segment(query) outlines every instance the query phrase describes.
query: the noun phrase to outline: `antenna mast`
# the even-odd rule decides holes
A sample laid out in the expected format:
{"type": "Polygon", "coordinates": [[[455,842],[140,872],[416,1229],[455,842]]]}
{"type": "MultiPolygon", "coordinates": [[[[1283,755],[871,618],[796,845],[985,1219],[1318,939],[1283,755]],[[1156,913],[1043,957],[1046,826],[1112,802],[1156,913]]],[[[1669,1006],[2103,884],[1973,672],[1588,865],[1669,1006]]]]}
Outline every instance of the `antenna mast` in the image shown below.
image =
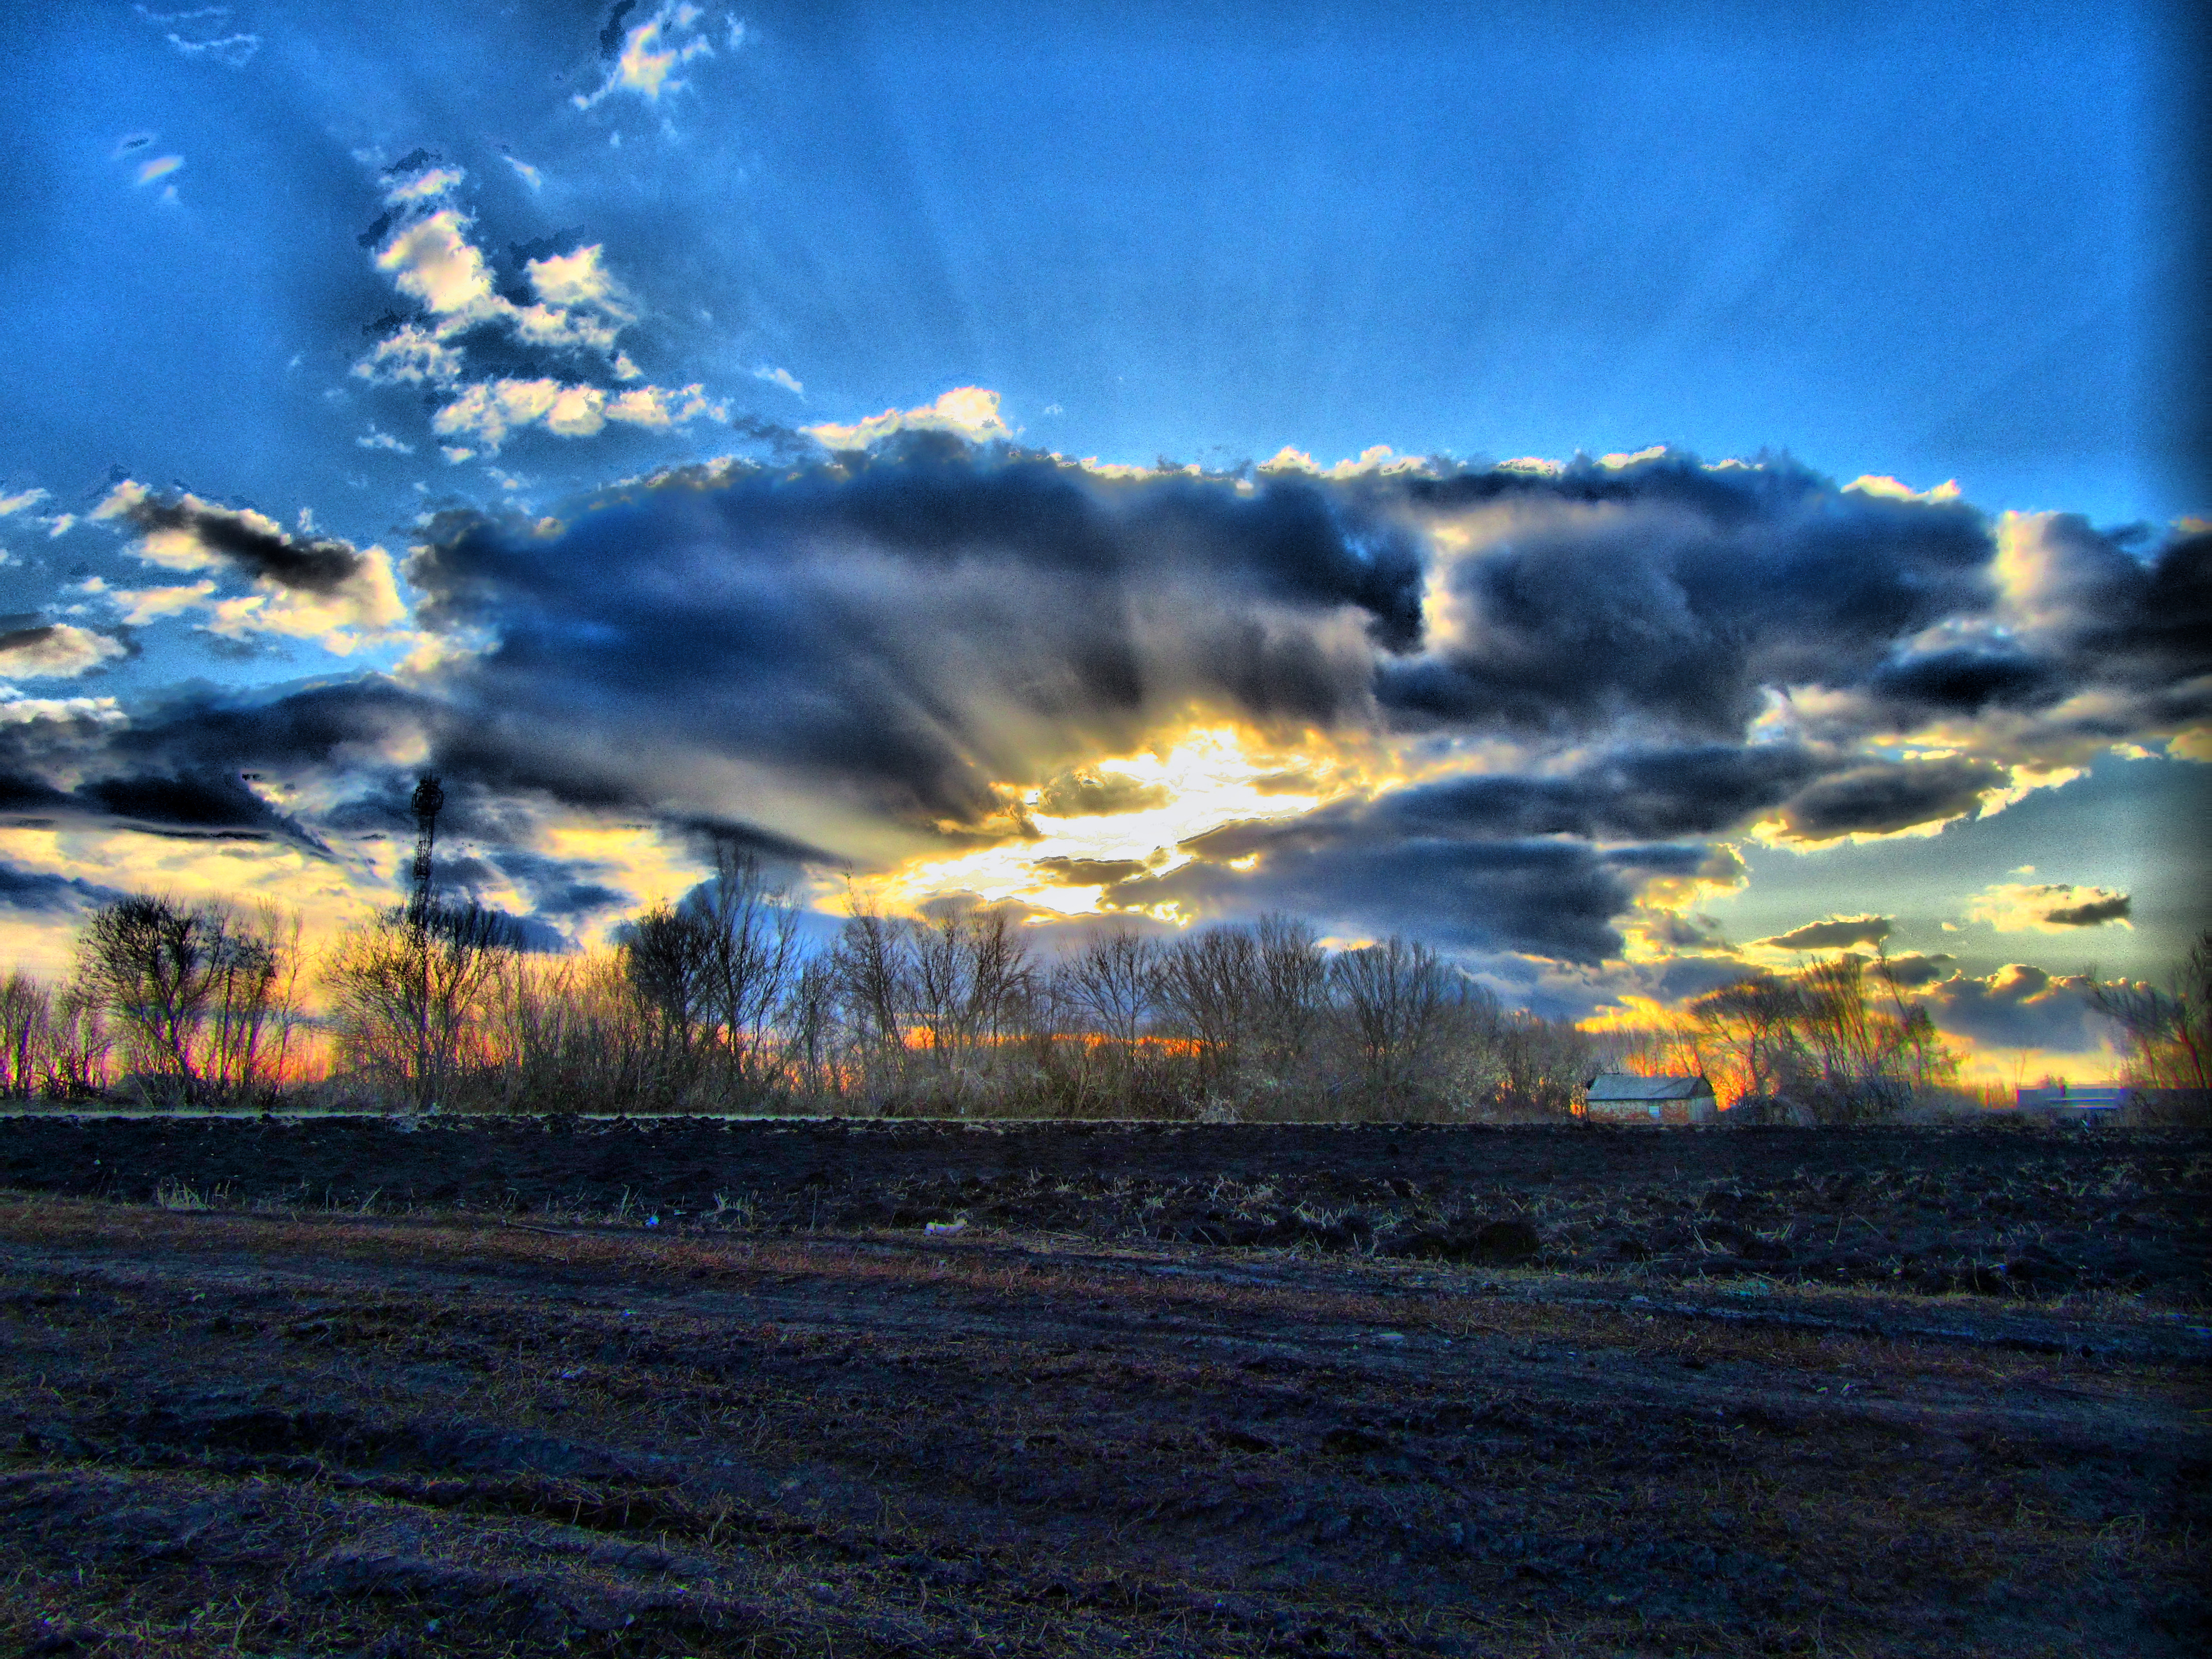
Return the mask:
{"type": "Polygon", "coordinates": [[[410,810],[417,824],[417,840],[407,914],[408,924],[419,940],[427,927],[430,915],[435,821],[445,800],[438,778],[430,773],[421,776],[410,799],[410,810]]]}
{"type": "Polygon", "coordinates": [[[418,830],[407,918],[417,976],[416,1080],[417,1109],[426,1113],[434,1109],[434,1088],[431,1063],[430,956],[428,945],[435,821],[445,799],[435,775],[422,775],[410,802],[418,830]]]}

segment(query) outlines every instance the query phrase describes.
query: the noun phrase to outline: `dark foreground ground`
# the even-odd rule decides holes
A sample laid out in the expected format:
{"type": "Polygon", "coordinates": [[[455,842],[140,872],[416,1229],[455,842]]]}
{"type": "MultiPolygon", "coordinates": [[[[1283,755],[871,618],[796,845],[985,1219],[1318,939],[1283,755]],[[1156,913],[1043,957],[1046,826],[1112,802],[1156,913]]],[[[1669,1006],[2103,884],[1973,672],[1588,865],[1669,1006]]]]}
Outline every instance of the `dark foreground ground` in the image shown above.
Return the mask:
{"type": "Polygon", "coordinates": [[[561,1134],[534,1129],[38,1124],[1,1127],[0,1548],[0,1652],[250,1655],[2200,1653],[2207,1647],[2212,1340],[2201,1310],[2206,1145],[2177,1139],[1249,1130],[1126,1133],[663,1129],[561,1134]],[[2072,1280],[2004,1273],[2001,1295],[1818,1273],[1857,1224],[1890,1251],[2003,1265],[2034,1244],[2072,1280]],[[1169,1237],[1304,1212],[1304,1239],[1234,1247],[1169,1237]],[[1792,1254],[1758,1264],[1730,1243],[1688,1255],[1661,1240],[1726,1221],[1792,1254]],[[2133,1291],[2088,1237],[2123,1215],[2133,1291]],[[1375,1254],[1427,1231],[1440,1255],[1375,1254]]]}
{"type": "Polygon", "coordinates": [[[1599,1271],[1663,1282],[1752,1275],[1778,1281],[2026,1297],[2114,1291],[2175,1308],[2205,1307],[2212,1247],[2212,1136],[2200,1133],[2013,1129],[1650,1130],[1439,1126],[1197,1126],[666,1120],[616,1123],[533,1120],[87,1120],[0,1118],[0,1187],[127,1200],[393,1213],[461,1207],[541,1220],[586,1218],[806,1231],[916,1231],[933,1222],[1063,1232],[1119,1243],[1212,1244],[1599,1271]]]}

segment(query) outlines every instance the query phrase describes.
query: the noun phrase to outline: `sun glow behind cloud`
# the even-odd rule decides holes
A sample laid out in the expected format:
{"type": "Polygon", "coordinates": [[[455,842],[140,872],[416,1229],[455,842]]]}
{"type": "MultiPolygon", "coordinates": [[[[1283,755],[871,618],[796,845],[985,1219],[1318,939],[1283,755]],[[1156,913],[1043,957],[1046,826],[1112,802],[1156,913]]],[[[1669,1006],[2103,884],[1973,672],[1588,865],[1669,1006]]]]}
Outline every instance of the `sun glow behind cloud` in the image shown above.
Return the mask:
{"type": "MultiPolygon", "coordinates": [[[[1152,750],[1095,762],[1084,769],[1102,784],[1150,803],[1123,811],[1056,813],[1039,809],[1052,799],[1048,787],[1030,788],[1018,795],[1020,815],[1036,836],[951,857],[915,859],[882,878],[855,884],[860,898],[898,908],[915,908],[939,897],[969,893],[988,902],[1014,901],[1066,917],[1099,914],[1107,880],[1083,881],[1085,866],[1126,866],[1163,874],[1191,861],[1182,844],[1231,823],[1294,818],[1359,787],[1349,767],[1335,757],[1271,751],[1233,726],[1199,727],[1152,750]]],[[[1161,915],[1163,921],[1187,921],[1179,915],[1161,915]]]]}

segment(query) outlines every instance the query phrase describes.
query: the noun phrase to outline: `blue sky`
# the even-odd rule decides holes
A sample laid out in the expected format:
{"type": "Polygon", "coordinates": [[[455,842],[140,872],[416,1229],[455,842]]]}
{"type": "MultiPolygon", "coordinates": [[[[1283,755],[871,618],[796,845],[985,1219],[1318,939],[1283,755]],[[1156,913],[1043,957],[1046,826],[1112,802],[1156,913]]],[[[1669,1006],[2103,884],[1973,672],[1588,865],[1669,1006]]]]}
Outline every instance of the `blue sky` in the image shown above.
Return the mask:
{"type": "Polygon", "coordinates": [[[2208,486],[2179,388],[2197,376],[2184,302],[2197,241],[2182,97],[2197,43],[2157,7],[902,7],[183,5],[58,8],[15,23],[4,54],[0,465],[0,679],[10,690],[14,925],[30,960],[117,881],[270,880],[302,903],[343,908],[389,888],[387,787],[420,763],[462,775],[482,892],[580,940],[687,877],[708,819],[918,901],[958,887],[1036,903],[1054,885],[1018,855],[1133,866],[1084,902],[1188,922],[1297,897],[1349,939],[1418,917],[1360,858],[1419,865],[1421,794],[1468,775],[1594,779],[1604,757],[1796,744],[1786,773],[1632,856],[1621,818],[1511,818],[1513,848],[1573,846],[1589,927],[1553,937],[1510,921],[1498,829],[1452,832],[1463,915],[1437,935],[1501,984],[1568,1008],[1758,963],[1752,943],[1830,915],[1891,917],[1890,939],[1986,981],[2008,963],[2150,972],[2202,925],[2200,874],[2173,832],[2203,802],[2203,654],[2169,625],[2201,601],[2208,486]],[[1637,675],[1586,699],[1546,652],[1662,650],[1589,598],[1634,575],[1686,607],[1680,679],[1740,652],[1694,698],[1637,675]],[[1039,835],[1031,794],[1177,755],[1168,817],[1039,835]],[[1206,836],[1306,827],[1209,882],[1206,836]],[[1139,695],[1066,615],[1115,607],[1139,695]],[[935,513],[969,562],[919,571],[912,523],[935,513]],[[697,636],[663,662],[618,649],[629,629],[697,636]],[[2124,895],[2129,913],[2056,929],[2033,919],[2124,895]],[[878,711],[867,730],[786,714],[856,700],[878,711]],[[1057,537],[1080,529],[1103,550],[1077,581],[1057,537]],[[526,715],[570,711],[559,765],[526,715]],[[1504,621],[1511,573],[1547,628],[1504,621]],[[1704,946],[1651,916],[1707,917],[1704,946]]]}

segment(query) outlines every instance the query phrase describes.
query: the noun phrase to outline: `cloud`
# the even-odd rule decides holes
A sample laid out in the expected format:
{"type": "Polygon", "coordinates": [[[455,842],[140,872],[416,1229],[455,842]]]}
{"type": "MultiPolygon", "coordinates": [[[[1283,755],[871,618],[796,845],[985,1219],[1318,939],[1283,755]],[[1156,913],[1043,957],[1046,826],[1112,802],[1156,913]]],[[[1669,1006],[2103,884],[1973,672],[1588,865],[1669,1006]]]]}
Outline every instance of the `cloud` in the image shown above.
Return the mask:
{"type": "Polygon", "coordinates": [[[1868,915],[1855,916],[1837,916],[1802,926],[1784,933],[1753,941],[1752,947],[1784,952],[1847,948],[1855,945],[1879,945],[1892,933],[1892,919],[1884,916],[1868,915]]]}
{"type": "Polygon", "coordinates": [[[1955,965],[1955,957],[1945,953],[1924,953],[1909,952],[1887,957],[1885,964],[1889,979],[1900,987],[1912,988],[1935,982],[1947,977],[1955,965]]]}
{"type": "Polygon", "coordinates": [[[471,238],[474,221],[449,198],[465,183],[465,173],[417,151],[387,173],[387,211],[362,240],[376,246],[374,264],[422,314],[381,319],[381,337],[354,366],[354,375],[377,383],[436,386],[450,396],[430,421],[433,435],[475,441],[445,447],[453,463],[498,453],[511,433],[534,427],[567,439],[597,435],[611,422],[659,429],[704,416],[726,417],[726,403],[707,397],[702,386],[608,387],[576,376],[579,359],[586,373],[623,383],[641,379],[641,372],[618,348],[620,335],[641,316],[635,301],[608,270],[599,243],[529,255],[531,247],[514,250],[533,297],[526,305],[498,290],[490,261],[471,238]],[[560,359],[560,374],[509,374],[467,382],[470,343],[497,336],[507,356],[541,355],[560,359]]]}
{"type": "MultiPolygon", "coordinates": [[[[605,32],[601,36],[603,49],[614,59],[605,81],[593,93],[575,95],[572,101],[578,110],[589,110],[616,93],[634,94],[651,105],[686,86],[675,72],[697,58],[714,56],[714,45],[698,28],[707,15],[704,9],[686,0],[666,0],[646,21],[629,28],[621,37],[619,47],[607,48],[605,32]]],[[[607,31],[614,31],[633,5],[619,3],[607,31]]],[[[735,46],[738,37],[733,30],[731,45],[735,46]]]]}
{"type": "Polygon", "coordinates": [[[392,558],[380,546],[362,550],[340,538],[290,532],[258,511],[217,507],[188,493],[172,498],[156,496],[134,480],[116,484],[93,514],[95,520],[119,522],[141,533],[133,551],[147,562],[180,571],[220,570],[248,577],[254,592],[221,598],[216,582],[112,593],[125,621],[133,627],[204,607],[211,633],[232,638],[265,633],[313,641],[337,654],[349,654],[364,641],[398,629],[408,619],[392,558]]]}
{"type": "Polygon", "coordinates": [[[1120,773],[1082,769],[1061,774],[1048,781],[1038,792],[1032,810],[1039,815],[1054,817],[1077,817],[1115,815],[1147,810],[1166,805],[1172,796],[1165,785],[1156,781],[1149,782],[1120,773]]]}
{"type": "Polygon", "coordinates": [[[5,517],[33,506],[46,499],[48,491],[39,488],[31,488],[9,495],[0,495],[0,517],[5,517]]]}
{"type": "Polygon", "coordinates": [[[1695,744],[1678,747],[1632,746],[1595,757],[1571,771],[1550,774],[1490,773],[1443,778],[1390,796],[1379,810],[1403,829],[1486,836],[1565,835],[1612,840],[1658,839],[1729,832],[1769,811],[1834,768],[1836,762],[1799,746],[1695,744]]]}
{"type": "Polygon", "coordinates": [[[750,371],[754,378],[781,387],[801,398],[805,396],[804,385],[787,369],[762,363],[750,371]]]}
{"type": "Polygon", "coordinates": [[[157,181],[180,169],[185,164],[185,157],[172,154],[147,161],[137,167],[134,173],[134,183],[140,187],[157,181]]]}
{"type": "MultiPolygon", "coordinates": [[[[84,590],[141,625],[179,615],[234,635],[413,639],[406,669],[118,712],[92,699],[0,701],[0,769],[50,788],[80,817],[121,810],[101,781],[270,775],[298,787],[303,829],[334,832],[361,802],[404,799],[414,768],[434,764],[488,826],[478,855],[522,904],[564,904],[555,876],[528,894],[496,857],[554,821],[651,826],[685,846],[699,823],[729,825],[930,897],[894,871],[942,871],[945,890],[991,861],[1010,886],[1100,887],[1106,908],[1183,918],[1292,907],[1353,938],[1407,930],[1488,960],[1516,952],[1660,986],[1684,951],[1741,973],[1694,906],[1745,876],[1726,839],[1753,836],[1815,848],[1847,838],[1917,833],[1987,811],[2079,755],[2187,724],[2203,653],[2156,612],[2189,616],[2200,556],[2185,533],[2125,545],[2066,524],[1994,521],[1955,498],[1838,488],[1786,460],[1710,466],[1674,454],[1534,467],[1115,471],[1018,447],[987,392],[802,435],[761,421],[740,429],[778,451],[774,465],[729,459],[632,480],[562,503],[559,520],[455,509],[422,522],[400,574],[388,556],[237,508],[119,485],[100,509],[174,586],[84,590]],[[1219,730],[1262,772],[1308,763],[1288,794],[1209,811],[1138,847],[1144,817],[1204,794],[1164,762],[1192,732],[1219,730]]],[[[473,458],[526,431],[570,435],[715,414],[703,388],[580,380],[565,371],[432,380],[439,437],[473,458]]],[[[564,314],[634,307],[599,255],[568,237],[514,252],[501,278],[564,314]]],[[[2124,894],[2049,887],[1987,915],[2053,933],[2122,918],[2124,894]]],[[[1884,918],[1845,914],[1759,941],[1764,951],[1865,947],[1884,918]]],[[[398,331],[455,354],[477,349],[424,307],[398,331]]],[[[1900,957],[1931,995],[1955,963],[1900,957]]],[[[619,869],[570,885],[657,892],[619,869]]],[[[446,292],[463,311],[477,302],[465,259],[446,292]]],[[[407,207],[425,221],[452,205],[448,193],[407,207]]]]}
{"type": "Polygon", "coordinates": [[[1840,772],[1806,788],[1789,802],[1781,816],[1789,837],[1815,843],[1855,835],[1887,835],[1979,814],[1985,796],[2005,788],[2013,781],[2009,769],[1993,762],[1955,757],[1934,760],[1874,763],[1840,772]]]}
{"type": "MultiPolygon", "coordinates": [[[[401,228],[373,258],[376,270],[391,277],[399,292],[420,302],[435,316],[485,321],[513,307],[495,295],[490,271],[481,252],[465,234],[471,222],[459,209],[447,207],[401,228]]],[[[447,175],[441,169],[426,177],[441,178],[447,175]]]]}
{"type": "Polygon", "coordinates": [[[2038,932],[2056,933],[2113,922],[2127,927],[2131,900],[2128,894],[2107,888],[2063,884],[1996,884],[1969,899],[1964,913],[1970,921],[1984,922],[2000,933],[2038,932]]]}
{"type": "Polygon", "coordinates": [[[258,34],[230,29],[231,8],[217,5],[171,13],[155,11],[141,3],[132,8],[142,19],[156,26],[174,25],[164,33],[170,47],[188,58],[205,58],[241,70],[258,52],[263,41],[258,34]]]}
{"type": "Polygon", "coordinates": [[[171,499],[157,496],[134,481],[125,480],[115,485],[91,516],[96,520],[119,520],[140,532],[137,555],[149,562],[185,571],[228,565],[279,586],[329,593],[342,586],[358,572],[362,556],[351,544],[340,539],[287,534],[276,522],[253,510],[218,507],[187,493],[171,499]]]}
{"type": "Polygon", "coordinates": [[[431,428],[439,436],[472,436],[485,453],[496,453],[514,431],[535,425],[560,437],[576,438],[595,435],[611,421],[659,429],[703,417],[722,418],[727,406],[708,398],[700,385],[675,389],[647,386],[611,394],[598,387],[542,378],[530,380],[504,380],[472,385],[434,416],[431,428]]]}
{"type": "Polygon", "coordinates": [[[1935,984],[1923,999],[1939,1030],[1987,1046],[2068,1053],[2087,1053],[2109,1045],[2112,1035],[2110,1024],[2095,1013],[2087,998],[2094,983],[2085,976],[2056,976],[2029,964],[2012,963],[1982,979],[1960,975],[1935,984]]]}
{"type": "Polygon", "coordinates": [[[1159,724],[1208,707],[1260,721],[1332,724],[1363,717],[1371,632],[1395,639],[1413,623],[1419,567],[1389,538],[1354,542],[1308,485],[1285,481],[1253,493],[1170,489],[1115,496],[1074,467],[1040,461],[1000,466],[908,434],[921,449],[814,470],[730,468],[711,483],[683,478],[603,500],[551,539],[471,515],[447,520],[409,568],[432,628],[477,627],[501,642],[464,671],[489,707],[565,707],[585,728],[635,730],[648,752],[705,751],[795,772],[836,795],[875,801],[897,817],[973,822],[1001,811],[998,784],[1048,779],[1065,761],[1126,750],[1159,724]]]}
{"type": "Polygon", "coordinates": [[[27,872],[0,860],[0,909],[47,914],[71,912],[111,902],[124,896],[116,890],[86,880],[48,872],[27,872]]]}
{"type": "Polygon", "coordinates": [[[826,422],[799,428],[831,451],[864,450],[902,432],[935,432],[951,434],[978,444],[1012,438],[1012,434],[1001,417],[1000,393],[981,387],[966,386],[947,391],[930,404],[902,411],[892,409],[850,424],[826,422]]]}
{"type": "Polygon", "coordinates": [[[128,653],[125,646],[111,637],[64,623],[14,629],[0,635],[0,676],[23,678],[74,678],[128,653]]]}
{"type": "Polygon", "coordinates": [[[1632,908],[1642,874],[1687,874],[1704,857],[1700,848],[1638,848],[1606,853],[1577,842],[1390,840],[1322,832],[1295,823],[1278,830],[1233,829],[1189,845],[1199,860],[1166,874],[1126,881],[1109,891],[1109,903],[1130,909],[1172,903],[1192,914],[1252,915],[1287,908],[1329,928],[1352,923],[1368,932],[1406,931],[1457,951],[1510,951],[1590,964],[1620,955],[1623,940],[1613,921],[1632,908]]]}
{"type": "Polygon", "coordinates": [[[73,791],[61,791],[33,776],[0,775],[0,823],[50,824],[58,821],[100,821],[168,837],[287,840],[319,853],[325,850],[321,841],[289,816],[274,809],[234,775],[197,773],[175,775],[152,773],[95,778],[73,791]]]}
{"type": "Polygon", "coordinates": [[[1555,737],[1627,723],[1719,738],[1740,738],[1778,688],[1858,684],[1906,639],[1955,611],[1987,604],[1992,543],[1986,521],[1969,507],[1850,495],[1790,462],[1715,469],[1668,453],[1610,465],[1579,461],[1553,476],[1505,468],[1443,477],[1407,476],[1403,491],[1449,556],[1439,563],[1431,651],[1383,674],[1378,694],[1407,718],[1448,726],[1474,723],[1555,737]]]}

